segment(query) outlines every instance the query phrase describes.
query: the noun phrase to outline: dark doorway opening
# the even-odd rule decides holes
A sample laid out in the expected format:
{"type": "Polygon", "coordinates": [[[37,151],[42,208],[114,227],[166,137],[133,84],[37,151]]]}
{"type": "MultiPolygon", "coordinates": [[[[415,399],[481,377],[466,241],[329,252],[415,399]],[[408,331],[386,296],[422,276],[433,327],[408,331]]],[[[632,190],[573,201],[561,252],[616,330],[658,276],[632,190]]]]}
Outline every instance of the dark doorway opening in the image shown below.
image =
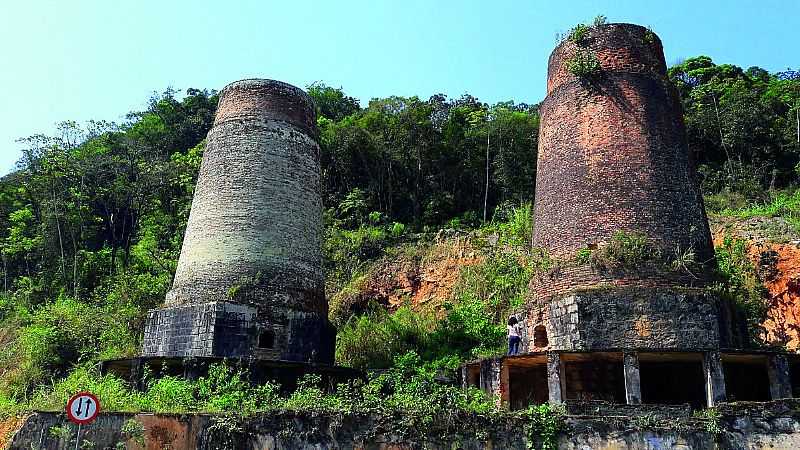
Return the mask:
{"type": "Polygon", "coordinates": [[[792,396],[793,398],[800,394],[800,359],[795,356],[789,356],[789,363],[791,384],[792,396]]]}
{"type": "Polygon", "coordinates": [[[549,394],[546,363],[521,366],[508,366],[509,386],[509,409],[516,410],[524,409],[531,405],[536,405],[546,403],[549,398],[549,394]]]}
{"type": "Polygon", "coordinates": [[[467,386],[471,386],[476,388],[480,388],[480,364],[467,365],[467,386]]]}
{"type": "Polygon", "coordinates": [[[548,340],[546,328],[542,325],[539,325],[534,328],[534,346],[536,347],[543,348],[547,347],[549,343],[548,340]]]}
{"type": "Polygon", "coordinates": [[[640,354],[640,374],[642,397],[642,402],[649,404],[689,404],[696,409],[702,409],[706,406],[705,389],[705,379],[702,365],[702,361],[643,361],[640,354]]]}
{"type": "Polygon", "coordinates": [[[601,400],[617,403],[625,403],[624,369],[621,354],[614,356],[608,356],[594,355],[589,358],[583,358],[576,360],[569,360],[562,354],[564,364],[565,394],[566,400],[582,400],[586,401],[601,400]]]}
{"type": "Polygon", "coordinates": [[[752,361],[725,361],[723,358],[723,367],[726,389],[727,401],[770,401],[769,379],[766,362],[765,358],[752,361]]]}
{"type": "Polygon", "coordinates": [[[258,340],[258,345],[257,343],[258,348],[263,349],[273,349],[275,345],[275,334],[270,330],[262,330],[259,335],[258,340]]]}

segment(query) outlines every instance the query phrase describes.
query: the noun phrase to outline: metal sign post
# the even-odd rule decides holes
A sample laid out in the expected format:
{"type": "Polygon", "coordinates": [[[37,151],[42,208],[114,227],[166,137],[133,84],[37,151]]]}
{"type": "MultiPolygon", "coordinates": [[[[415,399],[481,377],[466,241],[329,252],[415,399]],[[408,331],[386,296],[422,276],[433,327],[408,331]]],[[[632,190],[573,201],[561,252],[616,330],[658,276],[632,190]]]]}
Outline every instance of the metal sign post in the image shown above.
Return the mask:
{"type": "Polygon", "coordinates": [[[82,425],[91,423],[96,419],[101,409],[99,401],[95,395],[89,392],[80,392],[71,397],[68,401],[66,407],[67,416],[70,421],[78,425],[75,450],[78,450],[81,438],[82,425]]]}

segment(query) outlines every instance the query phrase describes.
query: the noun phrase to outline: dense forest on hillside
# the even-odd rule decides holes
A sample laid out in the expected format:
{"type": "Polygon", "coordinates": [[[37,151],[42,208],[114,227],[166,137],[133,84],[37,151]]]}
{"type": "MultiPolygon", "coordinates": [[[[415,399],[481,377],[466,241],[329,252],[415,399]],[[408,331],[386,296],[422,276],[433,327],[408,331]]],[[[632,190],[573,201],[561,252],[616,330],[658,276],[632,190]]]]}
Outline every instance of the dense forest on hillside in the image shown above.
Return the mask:
{"type": "MultiPolygon", "coordinates": [[[[439,94],[426,99],[395,96],[370,100],[366,107],[340,89],[319,83],[306,87],[318,106],[322,167],[327,287],[335,323],[340,327],[339,361],[362,367],[385,367],[412,349],[427,361],[437,360],[452,364],[462,358],[496,351],[503,338],[502,312],[519,301],[530,275],[529,259],[530,203],[534,196],[538,126],[537,106],[510,101],[489,105],[466,93],[455,100],[439,94]],[[491,230],[505,247],[498,254],[466,272],[461,287],[436,316],[425,316],[402,307],[392,315],[375,309],[342,307],[354,285],[368,275],[364,262],[400,252],[412,253],[442,230],[491,230]]],[[[20,402],[75,370],[84,374],[101,358],[132,356],[138,351],[146,311],[162,303],[175,269],[206,136],[213,122],[217,100],[215,91],[188,89],[183,96],[171,89],[152,98],[146,110],[129,113],[124,123],[91,122],[83,126],[71,121],[60,123],[54,133],[23,138],[24,152],[16,171],[0,180],[0,252],[4,281],[0,301],[0,399],[20,402]]],[[[772,74],[755,66],[745,70],[702,56],[685,60],[668,71],[683,103],[691,150],[697,155],[708,208],[715,212],[738,211],[779,201],[795,226],[800,199],[794,190],[800,183],[800,72],[789,70],[772,74]]],[[[731,270],[732,248],[726,248],[720,260],[731,270]]]]}

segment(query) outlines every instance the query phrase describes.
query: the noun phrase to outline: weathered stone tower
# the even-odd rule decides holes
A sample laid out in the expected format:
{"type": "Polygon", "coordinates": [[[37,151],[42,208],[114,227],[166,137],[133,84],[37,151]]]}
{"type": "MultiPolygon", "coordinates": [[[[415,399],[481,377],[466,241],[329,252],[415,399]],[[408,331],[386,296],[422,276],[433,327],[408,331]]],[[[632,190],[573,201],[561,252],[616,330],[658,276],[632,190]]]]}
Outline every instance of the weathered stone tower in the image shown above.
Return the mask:
{"type": "Polygon", "coordinates": [[[640,26],[622,24],[594,27],[579,43],[567,39],[551,53],[548,69],[547,96],[540,108],[541,119],[536,186],[534,244],[560,263],[559,269],[533,282],[536,303],[528,320],[530,335],[546,332],[547,341],[529,339],[529,348],[598,350],[611,348],[710,349],[719,347],[718,303],[701,289],[708,278],[713,252],[709,228],[696,178],[696,167],[688,147],[678,96],[667,79],[662,47],[656,35],[640,26]],[[614,270],[603,270],[575,262],[578,252],[602,248],[619,232],[642,235],[668,259],[692,252],[695,261],[707,263],[692,271],[667,269],[661,264],[614,270]],[[595,55],[602,69],[594,76],[576,76],[567,67],[577,53],[595,55]]]}
{"type": "Polygon", "coordinates": [[[168,293],[164,307],[151,312],[145,331],[143,355],[165,357],[251,357],[257,359],[333,363],[335,332],[328,321],[321,256],[322,212],[320,185],[320,159],[314,106],[309,96],[296,87],[279,81],[252,79],[231,83],[221,91],[214,125],[209,134],[172,290],[168,293]]]}

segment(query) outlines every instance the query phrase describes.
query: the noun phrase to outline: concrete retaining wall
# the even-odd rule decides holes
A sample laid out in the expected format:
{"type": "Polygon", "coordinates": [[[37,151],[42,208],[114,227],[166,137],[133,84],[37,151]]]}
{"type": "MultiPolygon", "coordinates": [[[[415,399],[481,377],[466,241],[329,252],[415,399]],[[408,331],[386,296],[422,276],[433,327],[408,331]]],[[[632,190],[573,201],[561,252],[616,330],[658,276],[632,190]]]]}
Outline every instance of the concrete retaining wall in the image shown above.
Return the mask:
{"type": "MultiPolygon", "coordinates": [[[[278,412],[264,414],[244,420],[208,415],[166,415],[109,413],[83,429],[83,448],[106,449],[169,449],[173,450],[252,449],[288,450],[355,449],[413,449],[417,448],[457,450],[510,449],[528,450],[524,419],[510,416],[501,420],[475,416],[453,417],[424,427],[406,422],[404,417],[380,420],[373,416],[278,412]],[[134,421],[144,426],[144,447],[123,430],[134,421]]],[[[573,416],[568,419],[568,429],[559,439],[559,450],[681,450],[712,449],[717,450],[800,449],[800,401],[788,400],[760,404],[723,405],[720,409],[719,432],[714,432],[710,422],[686,417],[667,420],[656,418],[649,407],[635,417],[612,415],[603,417],[573,416]]],[[[39,413],[30,415],[12,439],[9,449],[75,449],[75,427],[67,423],[63,413],[39,413]]]]}

